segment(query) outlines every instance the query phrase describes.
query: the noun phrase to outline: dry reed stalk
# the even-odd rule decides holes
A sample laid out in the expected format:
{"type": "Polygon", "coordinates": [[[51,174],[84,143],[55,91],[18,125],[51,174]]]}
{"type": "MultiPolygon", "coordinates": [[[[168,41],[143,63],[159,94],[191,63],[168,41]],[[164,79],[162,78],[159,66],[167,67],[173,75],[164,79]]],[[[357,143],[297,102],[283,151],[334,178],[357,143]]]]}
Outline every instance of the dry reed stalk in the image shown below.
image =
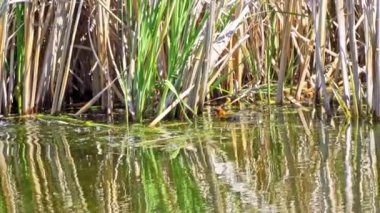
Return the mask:
{"type": "Polygon", "coordinates": [[[229,63],[230,60],[229,60],[238,49],[245,43],[246,43],[249,37],[249,35],[246,35],[243,37],[234,44],[236,45],[231,48],[230,49],[228,53],[225,57],[225,58],[219,66],[217,71],[213,72],[214,73],[210,76],[207,87],[210,88],[215,81],[229,63]]]}
{"type": "Polygon", "coordinates": [[[5,64],[6,58],[6,53],[8,44],[7,40],[8,40],[7,34],[8,36],[8,17],[6,14],[7,10],[7,6],[4,6],[2,15],[1,13],[0,16],[0,67],[0,114],[4,114],[7,115],[8,113],[8,105],[9,95],[11,95],[7,93],[7,76],[5,64]]]}
{"type": "MultiPolygon", "coordinates": [[[[199,99],[198,95],[199,87],[199,81],[198,77],[199,75],[199,71],[201,68],[201,61],[203,52],[205,45],[199,44],[203,41],[199,40],[204,38],[200,37],[196,43],[197,48],[192,54],[187,63],[186,69],[182,77],[182,84],[181,93],[183,93],[189,88],[193,88],[188,96],[187,100],[187,104],[194,113],[196,113],[196,106],[199,99]]],[[[203,3],[200,1],[194,6],[195,14],[192,15],[192,19],[197,20],[201,19],[203,8],[203,3]]],[[[202,26],[202,29],[200,33],[204,34],[205,27],[202,26]]]]}
{"type": "Polygon", "coordinates": [[[58,50],[58,32],[59,32],[57,27],[53,27],[48,35],[47,32],[51,22],[53,26],[57,26],[58,22],[58,18],[56,18],[55,13],[55,8],[51,5],[48,9],[47,14],[45,18],[43,32],[41,33],[43,38],[47,34],[47,38],[46,45],[45,49],[41,64],[40,73],[38,84],[36,97],[36,101],[35,105],[37,110],[42,107],[45,101],[53,95],[49,91],[53,91],[54,85],[54,81],[50,81],[54,78],[56,71],[56,58],[58,50]]]}
{"type": "Polygon", "coordinates": [[[216,15],[216,3],[215,1],[211,1],[209,7],[210,5],[210,15],[208,21],[206,30],[206,34],[204,46],[204,51],[202,69],[202,75],[200,81],[200,98],[199,107],[200,111],[202,111],[208,90],[207,83],[208,81],[211,64],[210,60],[212,52],[212,48],[214,33],[214,27],[216,15]]]}
{"type": "Polygon", "coordinates": [[[295,2],[294,0],[290,0],[285,2],[285,10],[288,14],[285,15],[286,17],[284,21],[284,28],[282,32],[282,47],[281,51],[280,68],[278,75],[277,89],[276,102],[278,104],[282,104],[283,100],[283,95],[285,76],[286,69],[288,68],[288,64],[290,49],[290,37],[292,22],[292,18],[290,14],[294,12],[295,6],[295,2]]]}
{"type": "Polygon", "coordinates": [[[197,104],[199,101],[199,92],[201,81],[201,74],[202,76],[201,69],[202,69],[201,62],[200,58],[203,58],[203,47],[204,49],[203,45],[197,52],[199,53],[196,53],[197,56],[195,60],[196,60],[190,76],[191,76],[188,82],[188,87],[192,87],[194,83],[194,89],[192,90],[190,96],[189,94],[188,104],[193,112],[194,112],[196,115],[198,111],[197,108],[197,104]]]}
{"type": "Polygon", "coordinates": [[[348,74],[347,65],[347,61],[346,56],[347,58],[346,43],[346,36],[345,17],[344,4],[344,0],[335,0],[336,13],[337,15],[338,27],[339,39],[338,37],[339,47],[339,58],[340,66],[342,71],[343,85],[343,99],[345,103],[347,108],[350,108],[350,88],[348,74]]]}
{"type": "MultiPolygon", "coordinates": [[[[223,63],[223,60],[227,60],[227,61],[231,58],[229,57],[223,57],[222,60],[218,62],[218,60],[231,42],[235,33],[236,33],[241,25],[246,19],[246,17],[249,12],[249,8],[246,4],[241,10],[241,11],[237,17],[232,21],[228,23],[218,35],[215,40],[212,46],[211,53],[208,58],[210,65],[211,69],[215,68],[218,64],[223,63]]],[[[227,74],[232,76],[233,72],[233,71],[227,74]]],[[[230,88],[233,88],[233,85],[231,85],[230,88]]],[[[231,49],[234,47],[232,46],[229,48],[231,49]]],[[[231,81],[229,82],[233,82],[233,77],[231,81]]],[[[217,14],[216,17],[218,17],[217,14]]],[[[229,65],[232,66],[234,65],[229,65]]]]}
{"type": "MultiPolygon", "coordinates": [[[[80,2],[73,7],[77,6],[76,15],[76,17],[74,17],[74,13],[72,13],[73,20],[69,19],[72,20],[69,22],[71,27],[71,34],[67,34],[68,38],[69,37],[68,41],[67,46],[64,46],[65,50],[67,48],[66,62],[64,68],[64,74],[62,83],[61,88],[60,90],[61,94],[58,101],[58,112],[60,112],[63,104],[63,100],[66,93],[66,88],[68,83],[68,79],[70,74],[70,70],[72,59],[73,50],[76,34],[78,27],[79,20],[81,16],[81,13],[83,8],[84,0],[80,0],[78,1],[80,2]]],[[[72,6],[70,9],[70,13],[72,11],[71,10],[72,6]]]]}
{"type": "Polygon", "coordinates": [[[70,7],[67,25],[69,30],[66,30],[66,36],[63,45],[63,51],[62,56],[66,58],[61,60],[63,60],[58,73],[59,75],[57,81],[60,82],[57,86],[55,91],[57,94],[57,87],[59,92],[59,96],[54,96],[54,98],[58,98],[58,100],[53,99],[53,107],[51,112],[53,114],[61,111],[64,95],[65,95],[69,72],[74,43],[75,37],[77,30],[78,25],[83,6],[84,0],[80,0],[77,9],[76,13],[76,17],[74,17],[74,12],[76,4],[74,1],[70,6],[70,7]],[[54,107],[54,101],[56,100],[56,104],[54,107]]]}
{"type": "MultiPolygon", "coordinates": [[[[313,50],[311,46],[312,45],[306,45],[309,47],[305,48],[303,55],[305,55],[305,57],[303,61],[301,61],[300,69],[299,69],[301,73],[300,74],[299,83],[298,81],[296,92],[296,99],[298,102],[301,98],[301,94],[304,87],[306,76],[307,74],[311,74],[309,72],[309,65],[311,58],[311,57],[313,50]]],[[[316,35],[314,34],[314,32],[312,36],[316,35]]]]}
{"type": "Polygon", "coordinates": [[[248,34],[250,38],[247,41],[243,49],[243,53],[244,57],[251,61],[245,64],[247,65],[249,70],[257,72],[257,79],[256,76],[252,76],[255,82],[259,82],[265,75],[265,65],[264,61],[265,57],[265,46],[266,48],[264,30],[263,31],[264,26],[264,20],[261,19],[261,17],[255,18],[257,19],[251,18],[246,21],[252,23],[261,23],[258,25],[254,24],[250,30],[248,30],[248,34]]]}
{"type": "MultiPolygon", "coordinates": [[[[234,50],[233,63],[233,70],[234,82],[233,87],[230,88],[230,91],[235,91],[235,92],[241,89],[243,84],[243,74],[245,66],[244,64],[243,57],[244,57],[243,52],[243,46],[246,44],[240,44],[240,48],[238,48],[235,52],[234,50]]],[[[236,34],[233,38],[231,44],[232,44],[231,48],[233,48],[236,44],[236,43],[240,41],[240,38],[244,36],[244,30],[242,24],[238,29],[236,34]]]]}
{"type": "Polygon", "coordinates": [[[40,73],[40,58],[41,54],[40,54],[42,47],[44,36],[45,31],[46,33],[46,25],[44,25],[46,1],[41,1],[38,10],[38,21],[37,25],[35,43],[34,49],[34,53],[33,62],[32,60],[33,65],[32,69],[33,73],[32,79],[33,79],[30,91],[31,94],[30,107],[35,113],[37,111],[36,100],[37,92],[38,80],[40,73]]]}
{"type": "Polygon", "coordinates": [[[23,75],[23,87],[22,91],[23,95],[23,99],[22,114],[32,114],[33,110],[30,105],[31,101],[31,95],[33,78],[32,69],[32,56],[34,40],[34,15],[35,3],[25,3],[24,8],[24,13],[25,11],[24,18],[25,32],[24,36],[25,42],[25,58],[23,75]]]}
{"type": "MultiPolygon", "coordinates": [[[[105,46],[107,37],[106,32],[106,27],[104,23],[105,19],[106,19],[104,11],[101,6],[99,2],[105,3],[101,0],[98,0],[95,7],[96,8],[95,13],[95,20],[93,24],[95,25],[95,31],[94,29],[95,34],[93,39],[95,43],[94,46],[94,54],[98,54],[95,60],[97,60],[97,67],[93,73],[93,77],[99,81],[94,84],[95,93],[98,93],[106,84],[106,74],[108,71],[107,49],[105,46]]],[[[106,102],[107,96],[108,91],[101,96],[101,108],[106,110],[107,106],[106,107],[107,100],[106,102]]]]}
{"type": "Polygon", "coordinates": [[[194,64],[193,65],[189,65],[188,71],[183,75],[183,85],[182,92],[184,92],[187,88],[194,87],[194,88],[190,93],[187,100],[187,104],[190,106],[191,110],[195,112],[196,106],[198,99],[198,92],[199,88],[198,79],[198,70],[199,70],[201,66],[201,62],[200,58],[202,57],[203,46],[202,46],[197,50],[195,51],[192,60],[194,64]]]}
{"type": "Polygon", "coordinates": [[[189,87],[189,88],[179,95],[176,100],[171,103],[166,109],[162,111],[162,113],[157,116],[149,125],[149,127],[153,127],[159,122],[173,109],[182,101],[187,97],[193,88],[194,87],[189,87]]]}
{"type": "Polygon", "coordinates": [[[57,36],[54,39],[57,44],[54,43],[52,53],[53,51],[53,64],[54,68],[52,71],[52,78],[51,83],[53,96],[53,100],[51,110],[51,114],[56,114],[59,110],[59,100],[63,93],[61,91],[64,79],[64,69],[67,56],[69,39],[70,37],[72,24],[73,20],[73,16],[75,5],[74,3],[66,2],[57,2],[57,6],[56,15],[54,20],[57,32],[53,33],[57,36]]]}
{"type": "Polygon", "coordinates": [[[133,81],[135,77],[137,56],[137,51],[138,37],[136,36],[139,32],[139,26],[136,24],[133,30],[129,35],[130,35],[131,43],[129,59],[129,66],[127,80],[126,90],[128,100],[127,111],[128,112],[132,115],[133,121],[135,118],[136,110],[133,103],[132,98],[132,89],[133,81]]]}
{"type": "MultiPolygon", "coordinates": [[[[94,14],[97,10],[96,6],[92,5],[88,20],[87,21],[87,32],[89,47],[91,49],[92,55],[89,59],[91,68],[89,71],[89,75],[91,76],[90,82],[91,93],[93,98],[96,94],[98,94],[101,89],[102,84],[100,82],[101,74],[100,74],[102,66],[100,62],[96,47],[97,43],[96,38],[96,32],[95,28],[97,27],[97,22],[95,18],[94,19],[94,14]]],[[[101,101],[98,103],[102,103],[101,101]]]]}
{"type": "MultiPolygon", "coordinates": [[[[107,51],[107,44],[109,39],[109,27],[110,23],[108,10],[110,10],[110,2],[111,1],[107,0],[103,2],[104,7],[98,3],[97,7],[96,26],[97,37],[96,42],[97,40],[97,50],[99,57],[99,62],[98,67],[99,71],[98,72],[101,77],[100,79],[101,83],[100,88],[109,85],[111,81],[110,76],[111,69],[110,69],[107,51]]],[[[113,109],[112,91],[110,88],[102,97],[102,108],[106,110],[107,114],[111,114],[113,109]]]]}
{"type": "Polygon", "coordinates": [[[369,110],[370,111],[372,110],[373,106],[373,83],[374,77],[373,79],[374,69],[374,54],[375,56],[374,50],[375,26],[375,21],[374,19],[376,15],[373,11],[374,11],[374,4],[368,3],[365,2],[367,1],[362,1],[362,6],[364,9],[364,27],[365,45],[366,49],[365,53],[366,63],[366,74],[367,74],[366,78],[367,82],[366,81],[367,88],[366,93],[367,91],[367,96],[366,98],[369,110]]]}
{"type": "Polygon", "coordinates": [[[264,25],[268,24],[266,22],[268,18],[263,14],[259,14],[259,6],[254,5],[251,9],[250,13],[254,14],[258,13],[257,15],[248,16],[246,21],[248,26],[246,26],[249,38],[246,42],[244,46],[242,46],[242,50],[244,59],[246,60],[244,64],[247,68],[246,69],[250,70],[252,81],[256,83],[261,81],[265,76],[265,64],[264,60],[266,59],[265,55],[266,49],[266,40],[268,40],[265,35],[264,25]]]}
{"type": "MultiPolygon", "coordinates": [[[[313,53],[313,48],[312,41],[315,41],[315,33],[314,28],[309,25],[311,18],[307,17],[302,17],[299,25],[297,28],[293,28],[292,31],[295,35],[296,39],[300,44],[300,51],[303,57],[303,62],[301,59],[298,71],[298,77],[299,75],[297,86],[295,99],[298,101],[301,99],[301,93],[305,88],[305,84],[306,76],[309,75],[310,77],[310,63],[313,53]]],[[[301,7],[297,10],[302,12],[302,14],[306,14],[308,10],[308,7],[304,1],[301,7]]]]}
{"type": "MultiPolygon", "coordinates": [[[[243,57],[242,49],[240,48],[236,50],[235,50],[231,59],[230,60],[226,75],[228,76],[227,78],[228,82],[227,83],[228,87],[227,90],[229,90],[231,94],[239,90],[242,86],[242,80],[244,68],[243,57]]],[[[240,37],[244,35],[244,31],[243,27],[246,26],[242,24],[238,28],[235,35],[231,38],[231,40],[229,43],[228,53],[229,51],[230,53],[236,44],[240,39],[240,37]]],[[[236,9],[235,9],[233,17],[238,17],[241,12],[241,11],[244,6],[244,1],[242,0],[238,0],[235,5],[236,9]]],[[[242,46],[241,43],[240,46],[242,46]]]]}
{"type": "Polygon", "coordinates": [[[320,89],[322,89],[322,93],[324,101],[324,105],[327,115],[330,116],[331,114],[330,101],[327,94],[327,90],[325,81],[324,70],[324,58],[325,48],[326,28],[326,24],[327,4],[327,0],[321,0],[321,4],[319,10],[318,15],[316,15],[317,11],[316,10],[317,7],[316,2],[313,2],[313,6],[314,20],[316,30],[316,48],[315,46],[316,51],[315,54],[316,60],[317,80],[316,91],[315,95],[318,100],[320,89]]]}
{"type": "Polygon", "coordinates": [[[261,44],[262,42],[261,48],[259,48],[259,44],[254,45],[255,48],[253,49],[259,50],[256,59],[257,60],[259,65],[260,79],[260,81],[262,77],[265,83],[267,78],[265,78],[266,73],[267,72],[265,71],[270,69],[266,66],[270,63],[267,61],[266,52],[267,52],[266,47],[266,37],[265,33],[264,20],[261,19],[260,21],[260,25],[258,29],[259,29],[259,33],[258,37],[260,38],[261,44]]]}
{"type": "MultiPolygon", "coordinates": [[[[121,24],[120,28],[121,28],[119,37],[121,38],[121,47],[120,45],[121,53],[121,65],[120,63],[121,68],[121,72],[117,72],[118,75],[120,75],[119,79],[127,79],[126,81],[122,80],[119,81],[120,86],[123,93],[125,104],[126,117],[127,125],[129,122],[130,106],[132,106],[131,89],[131,85],[127,82],[130,77],[126,77],[127,75],[128,68],[127,57],[127,47],[128,43],[126,34],[127,35],[128,35],[127,26],[121,24]]],[[[124,8],[121,12],[121,16],[123,17],[125,16],[124,12],[124,8]]],[[[119,69],[114,69],[117,70],[119,69]]]]}
{"type": "Polygon", "coordinates": [[[218,35],[213,44],[211,57],[210,60],[211,66],[212,68],[218,63],[216,63],[229,43],[233,36],[236,31],[240,25],[242,23],[245,21],[250,11],[249,7],[246,4],[243,9],[241,11],[238,17],[237,17],[226,25],[223,29],[218,35]]]}
{"type": "Polygon", "coordinates": [[[354,86],[354,113],[358,116],[361,112],[361,107],[360,92],[359,71],[358,59],[356,34],[355,21],[355,1],[353,0],[347,0],[348,23],[349,29],[348,27],[349,35],[350,57],[352,64],[352,70],[354,86]]]}
{"type": "Polygon", "coordinates": [[[113,82],[111,88],[115,94],[118,99],[124,104],[126,104],[126,97],[124,93],[124,89],[123,81],[120,81],[120,77],[121,79],[123,74],[124,75],[126,71],[125,70],[122,72],[120,71],[115,59],[111,46],[111,44],[110,40],[108,40],[107,45],[110,58],[110,62],[112,63],[112,67],[115,71],[121,87],[122,87],[122,91],[120,91],[118,87],[117,88],[113,82]]]}
{"type": "MultiPolygon", "coordinates": [[[[234,75],[235,69],[234,71],[235,66],[234,66],[236,58],[232,57],[228,60],[228,66],[224,71],[223,75],[226,76],[226,81],[223,87],[231,94],[233,94],[234,90],[234,75]]],[[[227,48],[229,51],[230,52],[233,47],[234,44],[236,39],[236,36],[233,36],[230,41],[227,48]]]]}
{"type": "Polygon", "coordinates": [[[93,105],[102,97],[105,92],[111,89],[113,84],[119,79],[117,78],[115,78],[105,87],[99,92],[89,101],[77,111],[77,112],[73,115],[78,116],[82,114],[86,111],[93,105]]]}
{"type": "MultiPolygon", "coordinates": [[[[11,57],[9,61],[9,70],[8,81],[7,94],[8,98],[6,102],[7,102],[7,107],[6,112],[10,112],[12,109],[12,104],[14,100],[13,92],[14,92],[16,77],[15,73],[16,69],[15,57],[11,57]]],[[[16,45],[9,45],[9,54],[14,56],[15,54],[16,45]]],[[[8,39],[8,44],[14,44],[16,39],[15,38],[14,36],[10,36],[8,39]]],[[[11,32],[15,32],[16,31],[15,28],[16,28],[15,24],[12,24],[10,27],[9,31],[11,32]]],[[[14,8],[11,6],[10,5],[9,10],[11,10],[14,8]]],[[[14,18],[13,20],[10,20],[8,21],[14,23],[14,18]]]]}
{"type": "Polygon", "coordinates": [[[375,41],[376,41],[374,49],[375,49],[375,64],[373,76],[373,114],[375,118],[375,119],[379,120],[380,118],[380,67],[380,3],[376,3],[376,13],[375,26],[376,34],[375,41]]]}

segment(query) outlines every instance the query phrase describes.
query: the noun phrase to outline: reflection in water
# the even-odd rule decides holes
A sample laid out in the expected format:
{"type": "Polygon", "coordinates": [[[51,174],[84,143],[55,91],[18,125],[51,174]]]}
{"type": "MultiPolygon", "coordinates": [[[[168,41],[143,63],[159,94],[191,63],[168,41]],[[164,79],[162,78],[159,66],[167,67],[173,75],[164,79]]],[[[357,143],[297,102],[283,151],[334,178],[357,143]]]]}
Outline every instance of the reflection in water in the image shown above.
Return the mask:
{"type": "Polygon", "coordinates": [[[331,212],[343,211],[350,212],[379,212],[379,175],[380,166],[376,159],[380,156],[380,126],[369,126],[363,121],[343,121],[338,117],[327,123],[314,118],[311,113],[299,110],[294,112],[250,113],[243,121],[236,123],[207,120],[197,123],[195,127],[189,127],[184,124],[168,124],[156,129],[146,129],[138,125],[134,126],[129,132],[123,129],[111,129],[104,127],[83,127],[63,125],[35,120],[29,120],[17,123],[11,122],[0,127],[0,212],[7,212],[147,212],[207,212],[211,210],[219,212],[254,212],[258,211],[331,212]]]}

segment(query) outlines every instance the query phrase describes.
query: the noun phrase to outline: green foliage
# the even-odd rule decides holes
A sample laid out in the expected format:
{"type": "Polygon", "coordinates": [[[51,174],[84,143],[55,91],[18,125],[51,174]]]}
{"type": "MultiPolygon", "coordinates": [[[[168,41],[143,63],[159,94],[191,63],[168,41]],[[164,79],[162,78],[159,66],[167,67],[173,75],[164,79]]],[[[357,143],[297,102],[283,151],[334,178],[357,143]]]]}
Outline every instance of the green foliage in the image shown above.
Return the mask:
{"type": "MultiPolygon", "coordinates": [[[[139,0],[137,4],[138,6],[138,11],[132,11],[134,4],[127,0],[126,14],[130,14],[126,20],[136,31],[134,35],[130,35],[131,40],[137,41],[136,46],[136,52],[129,52],[135,60],[129,65],[135,67],[135,70],[130,70],[129,75],[133,75],[132,79],[129,86],[123,88],[131,88],[133,106],[136,111],[136,120],[142,121],[144,117],[149,117],[161,113],[173,100],[175,94],[172,87],[171,90],[164,81],[169,82],[175,89],[178,94],[182,87],[182,77],[186,64],[191,56],[200,33],[205,17],[198,23],[192,12],[196,2],[195,0],[178,1],[161,1],[151,5],[147,0],[139,0]],[[157,93],[160,97],[159,103],[156,103],[157,93]],[[158,110],[155,108],[158,104],[158,110]]],[[[125,85],[129,76],[126,75],[120,79],[121,83],[125,85]]],[[[125,95],[128,92],[124,91],[125,95]]]]}

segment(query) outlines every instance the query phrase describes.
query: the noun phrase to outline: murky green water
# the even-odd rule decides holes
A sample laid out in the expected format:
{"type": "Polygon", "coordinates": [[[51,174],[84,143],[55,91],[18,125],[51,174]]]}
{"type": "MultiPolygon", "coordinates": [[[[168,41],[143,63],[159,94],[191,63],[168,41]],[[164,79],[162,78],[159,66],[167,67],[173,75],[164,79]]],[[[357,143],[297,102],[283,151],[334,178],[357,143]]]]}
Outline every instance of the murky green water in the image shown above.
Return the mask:
{"type": "Polygon", "coordinates": [[[299,110],[273,110],[270,114],[267,109],[260,112],[242,112],[246,117],[240,122],[230,122],[214,120],[207,116],[192,126],[184,123],[164,124],[154,129],[147,129],[135,124],[128,132],[121,124],[119,128],[97,127],[81,127],[34,119],[19,121],[0,121],[0,212],[208,212],[212,211],[227,212],[380,212],[379,195],[380,149],[380,126],[370,126],[363,122],[347,122],[338,117],[329,122],[323,122],[316,118],[313,113],[299,110]]]}

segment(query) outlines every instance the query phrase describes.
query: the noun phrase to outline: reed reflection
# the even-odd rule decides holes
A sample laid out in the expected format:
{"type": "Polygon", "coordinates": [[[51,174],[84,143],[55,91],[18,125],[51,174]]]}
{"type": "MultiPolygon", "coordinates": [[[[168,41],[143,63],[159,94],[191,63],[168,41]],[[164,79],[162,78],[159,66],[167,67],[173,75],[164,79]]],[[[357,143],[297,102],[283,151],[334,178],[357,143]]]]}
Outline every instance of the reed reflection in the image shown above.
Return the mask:
{"type": "Polygon", "coordinates": [[[24,211],[46,212],[69,211],[84,212],[167,211],[171,212],[186,211],[202,212],[211,210],[222,211],[285,211],[289,210],[310,212],[315,211],[377,211],[379,207],[379,200],[378,172],[380,168],[377,160],[380,156],[380,126],[371,127],[363,121],[347,121],[335,118],[329,123],[314,118],[312,113],[299,110],[294,112],[275,111],[258,115],[254,118],[235,123],[206,121],[196,128],[179,128],[175,125],[167,125],[155,130],[145,130],[140,126],[133,128],[128,132],[108,129],[104,127],[96,130],[73,126],[53,124],[30,120],[1,127],[0,158],[0,174],[1,182],[0,205],[1,211],[15,212],[24,211]]]}

